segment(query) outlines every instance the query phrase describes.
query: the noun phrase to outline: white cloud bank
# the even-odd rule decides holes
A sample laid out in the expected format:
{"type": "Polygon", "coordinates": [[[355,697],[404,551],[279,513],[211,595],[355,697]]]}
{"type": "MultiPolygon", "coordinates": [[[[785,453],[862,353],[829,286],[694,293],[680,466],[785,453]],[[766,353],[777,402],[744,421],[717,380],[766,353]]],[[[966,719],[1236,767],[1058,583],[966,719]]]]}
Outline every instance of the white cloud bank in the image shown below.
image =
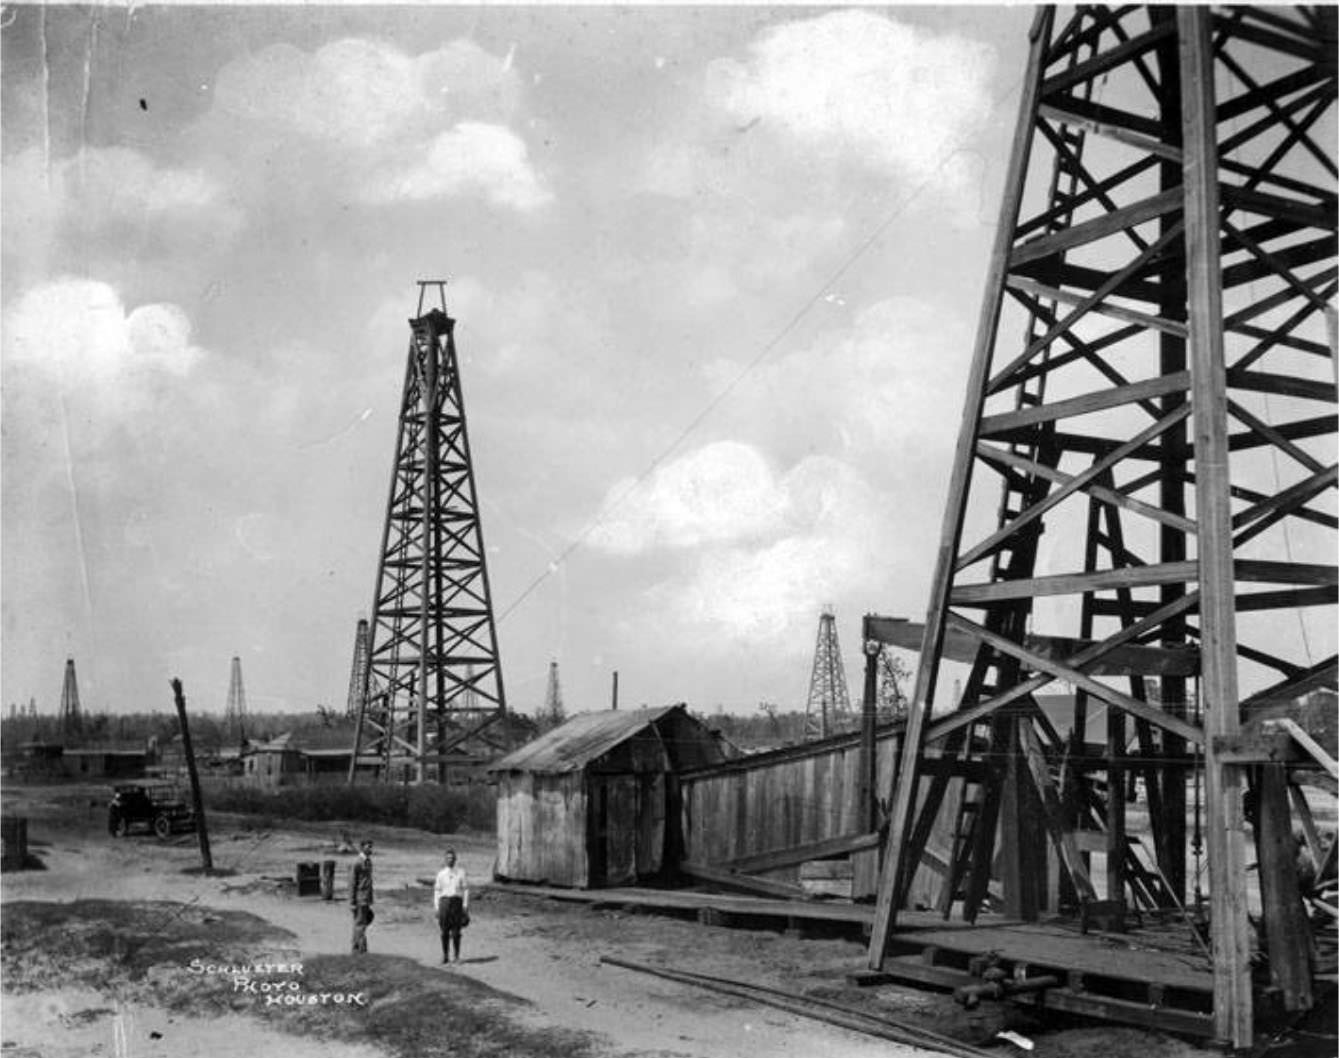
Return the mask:
{"type": "Polygon", "coordinates": [[[184,378],[205,355],[191,340],[192,324],[183,309],[171,303],[144,304],[127,311],[114,287],[96,280],[66,277],[42,284],[25,292],[4,315],[4,352],[7,365],[34,370],[66,386],[81,389],[132,381],[155,373],[184,378]]]}
{"type": "Polygon", "coordinates": [[[352,180],[356,198],[373,204],[472,195],[502,207],[528,212],[547,204],[553,197],[530,160],[524,141],[505,124],[516,113],[521,83],[509,57],[497,57],[464,39],[414,57],[384,42],[351,37],[326,45],[311,54],[282,43],[228,64],[219,72],[214,95],[214,112],[281,135],[294,134],[332,149],[352,180]]]}
{"type": "Polygon", "coordinates": [[[760,120],[764,128],[780,128],[806,149],[843,155],[918,182],[932,175],[988,116],[992,101],[988,92],[995,52],[987,45],[950,34],[936,34],[867,10],[846,10],[770,28],[752,46],[747,60],[723,59],[714,63],[708,73],[708,94],[741,125],[760,120]]]}
{"type": "Polygon", "coordinates": [[[387,173],[381,181],[374,181],[365,186],[362,197],[366,202],[377,203],[401,200],[418,201],[463,194],[475,194],[497,205],[527,212],[548,204],[554,198],[531,166],[526,145],[515,133],[502,126],[476,122],[464,122],[436,136],[426,150],[422,161],[408,166],[404,172],[387,173]]]}

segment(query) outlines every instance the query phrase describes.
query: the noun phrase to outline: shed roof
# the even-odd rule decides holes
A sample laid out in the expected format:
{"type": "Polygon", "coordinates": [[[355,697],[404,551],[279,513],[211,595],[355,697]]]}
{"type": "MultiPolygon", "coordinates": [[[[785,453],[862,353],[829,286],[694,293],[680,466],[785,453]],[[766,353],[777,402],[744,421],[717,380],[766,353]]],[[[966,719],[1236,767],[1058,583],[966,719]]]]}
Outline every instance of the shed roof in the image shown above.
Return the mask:
{"type": "Polygon", "coordinates": [[[577,771],[641,731],[676,711],[686,712],[686,705],[679,704],[670,706],[620,711],[616,710],[579,714],[488,767],[489,772],[521,771],[550,774],[577,771]]]}

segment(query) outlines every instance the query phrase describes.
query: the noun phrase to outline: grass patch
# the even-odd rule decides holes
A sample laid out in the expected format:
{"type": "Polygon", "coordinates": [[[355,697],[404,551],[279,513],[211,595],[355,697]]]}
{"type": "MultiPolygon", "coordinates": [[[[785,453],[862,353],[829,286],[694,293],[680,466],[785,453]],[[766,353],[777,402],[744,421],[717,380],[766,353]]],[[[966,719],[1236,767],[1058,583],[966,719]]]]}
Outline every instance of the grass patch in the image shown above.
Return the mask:
{"type": "Polygon", "coordinates": [[[514,1019],[529,1004],[456,972],[429,967],[399,956],[369,955],[361,957],[319,956],[304,963],[304,990],[308,993],[363,994],[368,1005],[285,1006],[266,1010],[288,1031],[376,1045],[408,1058],[591,1058],[602,1053],[589,1034],[564,1029],[528,1027],[514,1019]]]}
{"type": "Polygon", "coordinates": [[[83,900],[64,904],[29,902],[6,903],[0,950],[6,992],[58,991],[78,985],[124,999],[135,998],[192,1018],[234,1013],[253,1015],[283,1032],[375,1046],[407,1058],[595,1058],[603,1052],[588,1033],[528,1026],[520,1018],[529,1003],[460,974],[389,955],[300,957],[291,934],[253,915],[178,903],[83,900]],[[221,965],[250,966],[258,963],[301,964],[302,970],[252,976],[251,981],[268,985],[262,993],[239,988],[221,965]],[[269,1002],[267,996],[324,996],[329,1001],[297,1005],[269,1002]]]}
{"type": "Polygon", "coordinates": [[[296,952],[294,935],[246,912],[222,911],[173,902],[123,902],[104,900],[80,900],[68,903],[7,902],[0,937],[0,966],[6,991],[27,992],[78,985],[99,989],[140,991],[146,983],[154,988],[172,981],[181,988],[203,977],[189,972],[193,959],[207,964],[291,960],[296,952]]]}
{"type": "Polygon", "coordinates": [[[496,816],[496,790],[488,785],[445,787],[435,785],[399,786],[369,784],[361,786],[297,786],[271,791],[239,786],[211,791],[206,809],[258,816],[262,825],[269,826],[295,819],[319,822],[341,821],[410,827],[441,834],[457,833],[468,830],[494,832],[496,816]]]}

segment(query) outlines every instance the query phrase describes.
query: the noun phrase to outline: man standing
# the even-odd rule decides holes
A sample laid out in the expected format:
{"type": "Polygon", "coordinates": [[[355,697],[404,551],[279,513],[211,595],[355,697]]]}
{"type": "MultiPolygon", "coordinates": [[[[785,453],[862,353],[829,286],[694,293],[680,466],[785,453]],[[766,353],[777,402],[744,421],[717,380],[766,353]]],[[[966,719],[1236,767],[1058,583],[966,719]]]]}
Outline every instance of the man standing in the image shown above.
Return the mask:
{"type": "Polygon", "coordinates": [[[434,890],[434,899],[442,946],[444,964],[450,962],[452,950],[456,961],[460,962],[461,929],[468,924],[469,890],[465,870],[456,866],[457,857],[454,848],[447,848],[445,855],[445,866],[437,875],[434,890]]]}
{"type": "Polygon", "coordinates": [[[359,857],[351,869],[350,892],[350,901],[353,917],[352,950],[354,954],[367,953],[366,929],[373,919],[372,905],[373,901],[372,841],[366,839],[361,842],[359,857]]]}

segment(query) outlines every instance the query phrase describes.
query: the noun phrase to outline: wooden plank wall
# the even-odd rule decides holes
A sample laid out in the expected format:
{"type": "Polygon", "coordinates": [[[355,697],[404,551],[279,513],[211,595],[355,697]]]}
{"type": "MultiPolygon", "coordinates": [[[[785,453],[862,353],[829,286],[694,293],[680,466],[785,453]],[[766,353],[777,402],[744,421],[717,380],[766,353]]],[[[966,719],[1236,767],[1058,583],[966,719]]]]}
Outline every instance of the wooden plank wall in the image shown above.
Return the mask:
{"type": "Polygon", "coordinates": [[[584,776],[581,772],[558,775],[538,775],[516,772],[500,776],[497,806],[498,874],[505,879],[563,886],[585,887],[588,883],[587,831],[587,809],[584,776]]]}
{"type": "MultiPolygon", "coordinates": [[[[736,858],[859,833],[859,740],[846,737],[797,748],[784,754],[762,754],[756,759],[745,758],[682,777],[685,860],[714,866],[736,858]]],[[[853,896],[872,896],[877,884],[877,849],[853,855],[853,896]]],[[[898,734],[888,734],[876,741],[877,790],[890,790],[893,766],[901,743],[898,734]]],[[[794,867],[766,873],[765,877],[797,882],[800,869],[794,867]]]]}

